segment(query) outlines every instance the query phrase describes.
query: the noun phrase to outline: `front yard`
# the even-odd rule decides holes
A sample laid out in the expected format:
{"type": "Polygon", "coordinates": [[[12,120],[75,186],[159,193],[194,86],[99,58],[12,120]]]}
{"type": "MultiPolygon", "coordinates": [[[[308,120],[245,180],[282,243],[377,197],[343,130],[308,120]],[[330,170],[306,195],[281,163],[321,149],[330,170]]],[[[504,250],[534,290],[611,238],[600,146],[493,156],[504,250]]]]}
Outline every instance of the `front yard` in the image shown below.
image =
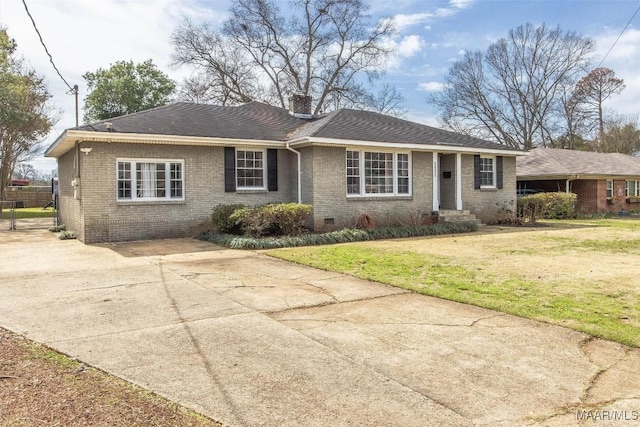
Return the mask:
{"type": "Polygon", "coordinates": [[[267,253],[272,256],[327,270],[336,271],[412,290],[419,293],[493,309],[519,316],[565,326],[602,338],[640,347],[640,220],[607,219],[545,222],[539,227],[484,227],[473,234],[417,238],[274,250],[267,253]]]}

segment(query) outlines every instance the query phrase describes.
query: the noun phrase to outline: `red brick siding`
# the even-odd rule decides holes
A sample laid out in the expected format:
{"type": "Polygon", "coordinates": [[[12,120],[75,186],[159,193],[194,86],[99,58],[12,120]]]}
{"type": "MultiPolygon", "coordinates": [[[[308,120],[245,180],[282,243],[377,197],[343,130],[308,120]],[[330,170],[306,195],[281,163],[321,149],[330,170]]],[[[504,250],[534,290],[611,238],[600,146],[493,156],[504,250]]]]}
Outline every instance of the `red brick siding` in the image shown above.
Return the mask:
{"type": "Polygon", "coordinates": [[[571,182],[571,191],[577,195],[576,211],[580,212],[591,213],[598,212],[598,201],[601,197],[597,180],[576,180],[571,182]]]}
{"type": "MultiPolygon", "coordinates": [[[[591,180],[573,180],[570,184],[570,191],[577,195],[576,211],[586,213],[603,213],[610,212],[617,213],[621,210],[628,210],[630,205],[626,203],[625,191],[626,187],[626,180],[613,180],[614,200],[608,201],[606,194],[606,179],[597,180],[593,179],[591,180]]],[[[526,188],[540,190],[548,192],[564,192],[566,188],[566,180],[542,180],[540,181],[518,181],[518,188],[526,188]]]]}

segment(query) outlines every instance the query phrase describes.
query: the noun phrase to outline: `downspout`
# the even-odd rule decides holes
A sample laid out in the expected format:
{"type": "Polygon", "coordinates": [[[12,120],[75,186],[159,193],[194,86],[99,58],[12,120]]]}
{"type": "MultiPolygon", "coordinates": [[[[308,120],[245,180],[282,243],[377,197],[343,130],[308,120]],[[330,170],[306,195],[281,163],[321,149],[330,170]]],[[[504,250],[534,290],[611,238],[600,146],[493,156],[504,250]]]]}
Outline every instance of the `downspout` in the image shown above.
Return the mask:
{"type": "Polygon", "coordinates": [[[286,149],[296,154],[297,158],[297,169],[298,173],[297,180],[297,199],[298,203],[302,203],[302,191],[301,187],[302,183],[301,158],[301,152],[297,151],[290,147],[290,143],[286,141],[286,149]]]}

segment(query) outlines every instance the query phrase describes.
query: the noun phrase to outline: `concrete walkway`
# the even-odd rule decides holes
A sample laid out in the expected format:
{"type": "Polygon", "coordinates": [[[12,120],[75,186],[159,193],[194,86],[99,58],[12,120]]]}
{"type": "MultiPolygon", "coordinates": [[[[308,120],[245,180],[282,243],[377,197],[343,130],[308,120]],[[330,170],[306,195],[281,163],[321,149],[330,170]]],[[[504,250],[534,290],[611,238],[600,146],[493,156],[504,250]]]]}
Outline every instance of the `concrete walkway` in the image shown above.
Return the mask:
{"type": "Polygon", "coordinates": [[[0,325],[195,409],[229,426],[405,426],[522,425],[567,426],[598,421],[598,425],[640,425],[640,351],[565,329],[470,306],[440,300],[345,276],[290,264],[252,252],[221,249],[207,243],[184,239],[86,246],[76,241],[58,241],[53,233],[33,229],[14,232],[0,231],[0,325]]]}

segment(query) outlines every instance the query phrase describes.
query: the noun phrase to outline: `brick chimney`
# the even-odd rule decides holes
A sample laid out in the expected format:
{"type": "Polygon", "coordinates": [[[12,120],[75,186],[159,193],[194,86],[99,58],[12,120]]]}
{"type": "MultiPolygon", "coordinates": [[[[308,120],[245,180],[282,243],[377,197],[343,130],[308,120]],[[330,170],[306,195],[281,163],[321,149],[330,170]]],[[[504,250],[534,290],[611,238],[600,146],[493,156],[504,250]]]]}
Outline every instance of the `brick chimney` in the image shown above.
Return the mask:
{"type": "Polygon", "coordinates": [[[311,107],[312,101],[312,97],[302,94],[292,94],[289,98],[289,110],[290,114],[296,117],[303,118],[312,118],[311,107]]]}

